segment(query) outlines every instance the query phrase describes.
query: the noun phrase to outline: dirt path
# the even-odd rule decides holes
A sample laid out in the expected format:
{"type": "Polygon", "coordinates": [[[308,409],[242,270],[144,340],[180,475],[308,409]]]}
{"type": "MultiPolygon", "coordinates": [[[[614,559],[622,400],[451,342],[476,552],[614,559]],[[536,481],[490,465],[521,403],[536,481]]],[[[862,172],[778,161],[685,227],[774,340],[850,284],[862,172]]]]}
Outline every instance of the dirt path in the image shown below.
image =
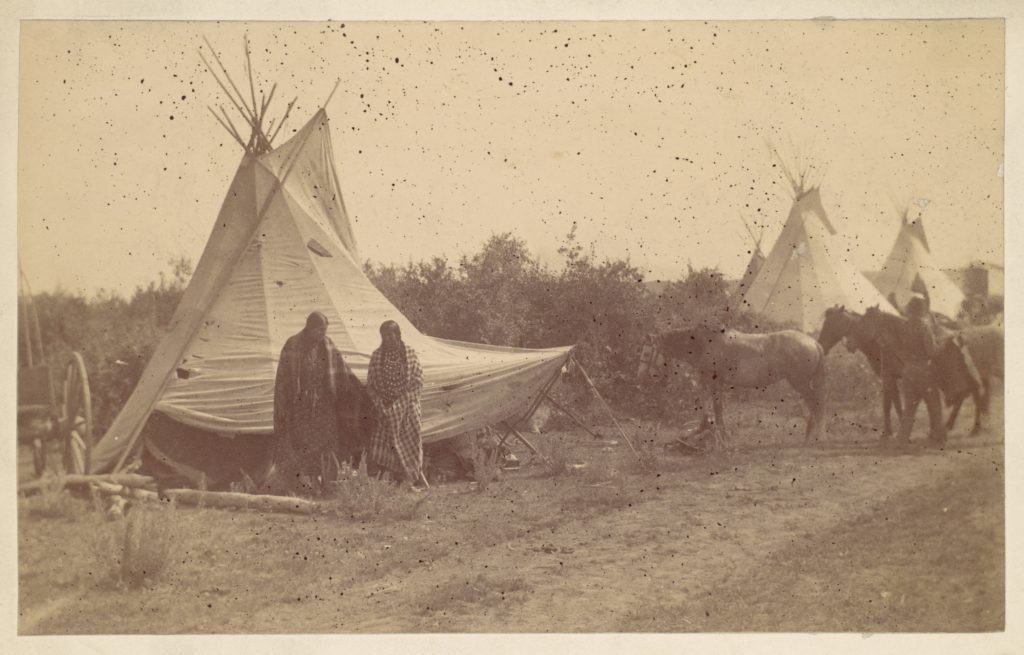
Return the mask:
{"type": "Polygon", "coordinates": [[[355,588],[337,589],[326,583],[306,592],[324,602],[269,606],[248,621],[268,632],[546,631],[595,632],[636,629],[636,621],[671,606],[673,612],[657,621],[659,631],[693,631],[717,587],[740,582],[769,560],[861,517],[893,509],[886,500],[962,470],[970,472],[998,456],[997,449],[982,447],[955,452],[914,454],[911,468],[906,457],[851,455],[822,459],[813,452],[800,453],[783,463],[738,465],[731,471],[702,480],[684,481],[638,506],[587,520],[569,520],[545,533],[470,552],[454,546],[445,558],[429,567],[394,573],[355,588]]]}
{"type": "MultiPolygon", "coordinates": [[[[656,472],[637,473],[636,462],[624,448],[597,448],[582,434],[546,435],[571,447],[593,475],[545,475],[542,467],[531,467],[480,492],[463,483],[438,486],[413,519],[374,518],[360,521],[329,515],[306,517],[199,509],[180,510],[174,562],[155,586],[136,590],[117,589],[97,578],[111,557],[96,560],[91,547],[98,531],[116,527],[84,506],[41,518],[28,502],[19,508],[19,627],[22,634],[518,632],[659,632],[825,630],[991,629],[1001,623],[1003,562],[1002,433],[994,430],[980,439],[955,438],[945,451],[888,452],[853,424],[834,428],[831,440],[811,448],[767,441],[721,458],[660,457],[656,472]],[[945,490],[954,497],[939,508],[934,501],[945,490]]],[[[757,408],[750,408],[748,434],[778,435],[779,426],[756,427],[757,408]]]]}

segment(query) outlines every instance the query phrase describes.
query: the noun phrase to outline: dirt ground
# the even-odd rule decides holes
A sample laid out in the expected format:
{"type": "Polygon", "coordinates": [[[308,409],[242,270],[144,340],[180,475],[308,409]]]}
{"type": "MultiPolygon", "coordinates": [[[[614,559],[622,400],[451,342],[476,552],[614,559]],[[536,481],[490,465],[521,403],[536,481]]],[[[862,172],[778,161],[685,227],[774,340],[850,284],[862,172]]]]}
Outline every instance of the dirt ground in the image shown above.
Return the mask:
{"type": "Polygon", "coordinates": [[[160,578],[138,590],[119,588],[105,573],[117,555],[96,546],[116,523],[86,499],[19,500],[19,634],[344,633],[441,632],[972,632],[1004,629],[1004,503],[1002,397],[994,398],[991,426],[980,436],[968,437],[964,418],[944,451],[916,448],[901,453],[878,445],[877,413],[835,407],[826,440],[804,447],[799,407],[779,411],[777,403],[728,407],[734,451],[709,458],[666,454],[656,446],[677,435],[675,430],[634,423],[625,426],[629,435],[656,445],[640,463],[611,428],[601,430],[615,445],[573,431],[538,435],[535,441],[557,460],[586,464],[577,470],[530,464],[484,486],[463,482],[436,485],[427,495],[396,490],[391,513],[359,520],[335,514],[305,516],[181,507],[160,514],[170,534],[171,560],[160,578]]]}

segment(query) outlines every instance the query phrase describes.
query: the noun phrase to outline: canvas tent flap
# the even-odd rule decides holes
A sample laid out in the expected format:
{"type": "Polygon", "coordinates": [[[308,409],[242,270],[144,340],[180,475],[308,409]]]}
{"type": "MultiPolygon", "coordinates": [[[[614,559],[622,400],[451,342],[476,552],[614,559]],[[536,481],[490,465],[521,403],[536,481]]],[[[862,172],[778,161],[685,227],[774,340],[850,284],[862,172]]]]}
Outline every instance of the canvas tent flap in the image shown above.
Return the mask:
{"type": "Polygon", "coordinates": [[[370,355],[380,344],[379,326],[387,319],[399,322],[405,342],[418,352],[424,372],[423,440],[438,440],[522,415],[566,362],[570,347],[534,350],[487,346],[434,339],[419,332],[372,284],[362,270],[332,162],[328,118],[322,109],[286,143],[265,155],[245,157],[229,191],[209,241],[166,335],[158,346],[133,394],[91,455],[93,471],[112,471],[130,449],[139,450],[135,439],[153,411],[190,428],[223,437],[272,433],[274,384],[279,354],[286,340],[304,327],[307,315],[316,309],[329,317],[328,333],[358,377],[365,380],[370,355]]]}

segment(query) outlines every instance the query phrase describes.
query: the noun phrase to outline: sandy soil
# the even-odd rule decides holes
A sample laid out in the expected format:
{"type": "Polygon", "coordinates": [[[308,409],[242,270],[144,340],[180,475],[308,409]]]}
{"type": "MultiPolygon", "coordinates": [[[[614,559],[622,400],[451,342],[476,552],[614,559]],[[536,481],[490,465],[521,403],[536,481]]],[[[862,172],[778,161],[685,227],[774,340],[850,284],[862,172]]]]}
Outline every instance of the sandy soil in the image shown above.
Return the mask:
{"type": "MultiPolygon", "coordinates": [[[[836,410],[827,441],[806,448],[799,443],[803,420],[750,407],[734,413],[736,452],[704,459],[663,454],[640,468],[622,445],[602,447],[580,432],[540,436],[588,466],[575,474],[556,474],[537,464],[507,475],[482,490],[465,482],[438,486],[427,495],[396,498],[404,515],[358,521],[338,516],[291,516],[185,508],[175,510],[174,557],[161,580],[141,590],[120,590],[103,577],[105,553],[94,554],[95,534],[112,525],[82,500],[48,514],[28,499],[19,503],[20,634],[137,633],[271,633],[721,631],[980,631],[1001,629],[1003,622],[1003,431],[995,426],[979,437],[954,436],[946,450],[893,451],[879,446],[867,426],[877,418],[836,410]]],[[[993,417],[1002,415],[1001,398],[995,399],[993,417]]],[[[648,436],[664,442],[671,429],[648,436]]]]}

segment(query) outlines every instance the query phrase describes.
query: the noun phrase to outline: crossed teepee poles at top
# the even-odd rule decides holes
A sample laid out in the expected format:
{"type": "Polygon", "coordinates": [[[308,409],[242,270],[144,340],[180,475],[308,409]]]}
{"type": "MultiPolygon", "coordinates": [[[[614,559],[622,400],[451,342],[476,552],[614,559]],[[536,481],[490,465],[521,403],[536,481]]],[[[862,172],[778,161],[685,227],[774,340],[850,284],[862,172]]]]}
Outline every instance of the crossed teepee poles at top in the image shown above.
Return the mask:
{"type": "MultiPolygon", "coordinates": [[[[220,114],[209,105],[208,108],[214,117],[247,153],[254,155],[260,155],[272,150],[274,141],[284,125],[299,97],[292,98],[275,128],[275,118],[271,118],[264,124],[269,106],[272,101],[278,85],[273,84],[268,95],[261,91],[259,101],[257,102],[251,59],[251,53],[247,36],[244,40],[245,66],[249,84],[249,95],[248,99],[234,82],[213,46],[204,35],[204,41],[219,69],[219,74],[203,53],[202,48],[198,49],[199,57],[228,99],[241,116],[250,129],[249,140],[244,140],[241,132],[235,125],[222,105],[218,105],[220,114]]],[[[326,106],[340,83],[339,78],[322,106],[326,106]]]]}

